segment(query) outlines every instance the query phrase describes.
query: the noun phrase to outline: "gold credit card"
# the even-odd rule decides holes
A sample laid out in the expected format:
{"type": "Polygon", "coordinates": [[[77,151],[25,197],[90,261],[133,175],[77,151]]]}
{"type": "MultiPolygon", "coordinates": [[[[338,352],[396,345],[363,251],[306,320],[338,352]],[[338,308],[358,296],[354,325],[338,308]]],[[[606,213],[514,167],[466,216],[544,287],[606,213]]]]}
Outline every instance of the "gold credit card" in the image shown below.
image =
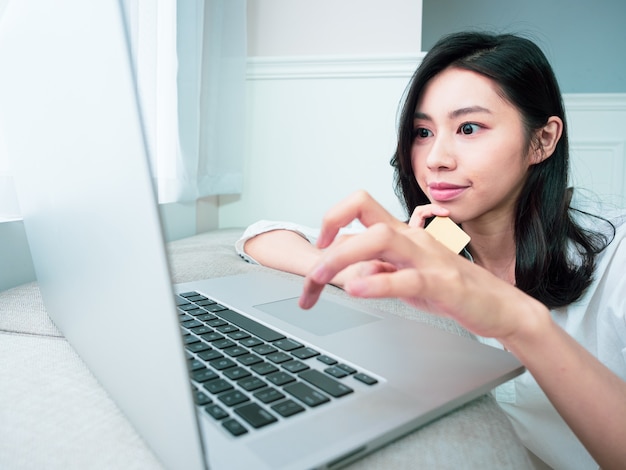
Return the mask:
{"type": "Polygon", "coordinates": [[[437,240],[456,253],[458,253],[470,242],[470,237],[455,223],[447,217],[441,217],[437,216],[425,229],[432,236],[437,240]]]}

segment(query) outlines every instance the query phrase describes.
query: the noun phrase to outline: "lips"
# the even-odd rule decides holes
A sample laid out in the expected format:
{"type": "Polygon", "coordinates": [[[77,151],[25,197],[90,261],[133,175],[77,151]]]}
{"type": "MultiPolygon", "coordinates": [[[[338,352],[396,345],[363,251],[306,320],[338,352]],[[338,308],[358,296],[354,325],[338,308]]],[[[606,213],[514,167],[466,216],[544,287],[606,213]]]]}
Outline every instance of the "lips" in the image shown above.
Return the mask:
{"type": "Polygon", "coordinates": [[[433,183],[428,185],[430,195],[434,201],[440,202],[444,202],[452,200],[456,198],[462,194],[468,187],[468,186],[457,185],[449,183],[441,182],[433,183]]]}

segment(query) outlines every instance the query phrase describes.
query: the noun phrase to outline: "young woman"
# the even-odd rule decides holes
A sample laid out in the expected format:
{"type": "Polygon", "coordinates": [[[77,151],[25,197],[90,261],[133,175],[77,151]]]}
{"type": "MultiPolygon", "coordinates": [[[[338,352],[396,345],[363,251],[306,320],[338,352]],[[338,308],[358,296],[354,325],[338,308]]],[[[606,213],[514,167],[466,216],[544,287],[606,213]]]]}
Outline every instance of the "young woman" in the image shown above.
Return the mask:
{"type": "Polygon", "coordinates": [[[536,44],[517,36],[461,33],[445,37],[427,54],[412,80],[402,112],[397,149],[392,161],[396,174],[397,189],[411,218],[407,224],[394,218],[365,192],[359,192],[331,209],[324,219],[316,245],[310,244],[305,229],[278,224],[252,225],[237,245],[244,256],[275,268],[306,275],[301,307],[311,308],[326,283],[338,284],[355,297],[397,297],[421,309],[452,318],[485,342],[509,350],[523,362],[529,372],[496,389],[496,397],[528,449],[553,468],[626,468],[626,226],[622,218],[596,217],[573,207],[571,190],[567,189],[568,167],[567,129],[561,95],[550,65],[536,44]],[[462,256],[455,255],[422,229],[436,215],[451,217],[472,239],[462,256]],[[366,227],[361,233],[337,237],[338,231],[356,218],[366,227]]]}

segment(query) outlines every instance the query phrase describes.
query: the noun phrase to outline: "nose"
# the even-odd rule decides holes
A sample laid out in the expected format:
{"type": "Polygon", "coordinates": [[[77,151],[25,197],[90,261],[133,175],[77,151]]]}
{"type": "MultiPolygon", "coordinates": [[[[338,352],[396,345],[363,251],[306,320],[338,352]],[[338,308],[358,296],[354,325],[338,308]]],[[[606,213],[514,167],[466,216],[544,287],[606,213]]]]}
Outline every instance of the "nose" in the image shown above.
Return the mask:
{"type": "Polygon", "coordinates": [[[456,168],[456,161],[453,141],[445,136],[441,134],[433,138],[433,141],[426,158],[426,164],[429,169],[433,171],[442,170],[450,170],[456,168]]]}

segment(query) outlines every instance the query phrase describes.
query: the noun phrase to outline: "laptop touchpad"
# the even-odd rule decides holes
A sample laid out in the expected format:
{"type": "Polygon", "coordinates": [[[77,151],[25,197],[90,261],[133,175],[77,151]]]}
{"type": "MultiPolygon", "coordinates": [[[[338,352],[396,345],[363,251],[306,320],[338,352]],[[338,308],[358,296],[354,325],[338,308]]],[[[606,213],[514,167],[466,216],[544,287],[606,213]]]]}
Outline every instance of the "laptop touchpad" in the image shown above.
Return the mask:
{"type": "Polygon", "coordinates": [[[382,319],[380,317],[339,304],[325,299],[319,299],[315,306],[309,310],[303,310],[298,305],[298,297],[257,305],[256,308],[281,320],[319,336],[323,336],[372,322],[382,319]]]}

